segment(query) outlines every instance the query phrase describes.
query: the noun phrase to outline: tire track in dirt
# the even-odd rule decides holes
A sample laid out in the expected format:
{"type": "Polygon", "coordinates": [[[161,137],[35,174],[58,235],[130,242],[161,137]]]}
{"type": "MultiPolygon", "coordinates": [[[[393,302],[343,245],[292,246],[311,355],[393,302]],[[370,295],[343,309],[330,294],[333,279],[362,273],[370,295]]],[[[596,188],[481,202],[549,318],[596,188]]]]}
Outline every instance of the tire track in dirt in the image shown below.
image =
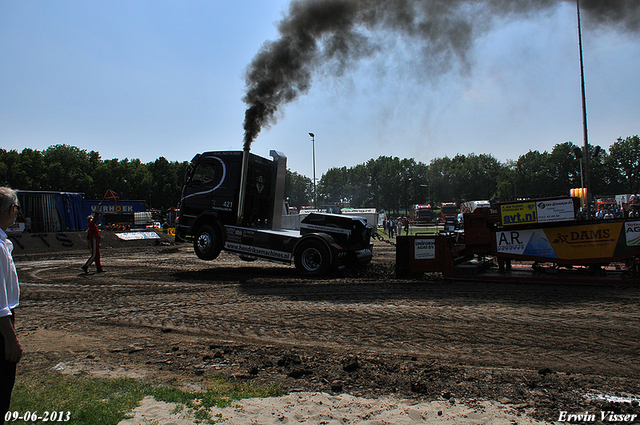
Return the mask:
{"type": "Polygon", "coordinates": [[[130,253],[106,259],[107,274],[82,275],[78,272],[79,257],[19,263],[20,278],[23,283],[23,307],[37,309],[44,315],[64,311],[68,318],[112,325],[182,330],[228,340],[251,340],[269,344],[285,344],[412,356],[418,354],[440,359],[451,359],[468,364],[519,367],[548,364],[569,371],[603,371],[617,375],[640,372],[635,361],[640,339],[640,318],[638,289],[626,288],[455,283],[437,283],[396,280],[383,274],[377,282],[370,275],[365,279],[342,274],[327,279],[311,280],[297,277],[293,268],[261,263],[245,263],[225,254],[215,264],[199,262],[190,255],[180,252],[158,255],[147,252],[130,253]]]}
{"type": "Polygon", "coordinates": [[[77,372],[113,376],[143,376],[173,385],[204,385],[218,373],[233,381],[283,385],[283,389],[332,392],[371,397],[386,395],[427,400],[497,400],[516,409],[527,408],[539,419],[557,418],[559,409],[571,412],[611,410],[609,405],[583,399],[585,393],[627,395],[640,389],[637,353],[640,348],[640,288],[623,287],[445,282],[436,274],[427,274],[420,280],[403,280],[394,278],[395,250],[391,246],[376,244],[372,266],[362,270],[347,269],[322,279],[300,279],[293,267],[257,262],[247,263],[224,253],[214,262],[201,262],[188,246],[157,247],[105,250],[103,264],[108,273],[84,275],[79,268],[86,259],[84,253],[21,257],[16,262],[22,287],[21,307],[17,313],[20,334],[27,350],[22,365],[33,370],[47,370],[62,361],[77,372]]]}

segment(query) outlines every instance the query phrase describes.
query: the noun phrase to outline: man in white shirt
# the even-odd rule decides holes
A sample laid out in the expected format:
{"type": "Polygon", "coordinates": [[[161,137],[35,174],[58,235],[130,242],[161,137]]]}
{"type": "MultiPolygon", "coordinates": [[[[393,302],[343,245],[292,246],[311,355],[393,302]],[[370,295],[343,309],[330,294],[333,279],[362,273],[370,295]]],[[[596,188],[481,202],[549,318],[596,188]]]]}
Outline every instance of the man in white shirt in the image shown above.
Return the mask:
{"type": "Polygon", "coordinates": [[[0,187],[0,425],[4,423],[5,415],[9,407],[16,374],[16,366],[22,356],[22,347],[16,335],[14,324],[14,308],[18,306],[20,292],[17,274],[12,256],[13,244],[8,238],[6,232],[7,228],[14,223],[20,208],[15,190],[5,187],[0,187]]]}

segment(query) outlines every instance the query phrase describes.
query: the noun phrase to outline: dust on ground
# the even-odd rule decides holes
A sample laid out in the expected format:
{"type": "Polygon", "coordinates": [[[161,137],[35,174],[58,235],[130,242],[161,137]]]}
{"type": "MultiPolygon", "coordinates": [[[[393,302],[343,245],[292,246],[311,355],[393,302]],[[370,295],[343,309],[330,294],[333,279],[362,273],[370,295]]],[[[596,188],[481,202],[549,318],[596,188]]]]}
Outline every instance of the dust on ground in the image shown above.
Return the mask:
{"type": "Polygon", "coordinates": [[[413,280],[395,278],[395,247],[376,241],[374,259],[370,267],[340,270],[325,278],[301,278],[292,266],[260,262],[248,262],[224,253],[214,262],[199,261],[188,244],[173,245],[169,238],[125,244],[106,234],[102,260],[106,273],[82,273],[80,267],[88,256],[78,244],[59,249],[39,250],[24,245],[15,249],[16,264],[21,284],[21,304],[17,312],[18,328],[26,353],[20,368],[56,369],[61,373],[88,373],[94,376],[127,376],[150,379],[193,389],[203,388],[210,376],[220,374],[232,380],[262,384],[278,383],[288,392],[322,392],[372,398],[393,396],[420,401],[492,400],[519,409],[537,419],[555,421],[560,412],[609,411],[638,413],[638,405],[585,398],[585,393],[635,397],[640,391],[638,355],[640,347],[640,288],[631,286],[455,282],[444,281],[436,274],[413,280]]]}

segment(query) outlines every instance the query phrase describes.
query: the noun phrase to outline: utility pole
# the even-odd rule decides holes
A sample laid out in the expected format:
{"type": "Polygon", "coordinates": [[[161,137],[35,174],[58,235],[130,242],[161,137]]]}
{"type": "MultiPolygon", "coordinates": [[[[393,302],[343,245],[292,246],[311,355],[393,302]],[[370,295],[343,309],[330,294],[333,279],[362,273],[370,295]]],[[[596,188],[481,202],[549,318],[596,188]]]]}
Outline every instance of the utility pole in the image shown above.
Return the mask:
{"type": "Polygon", "coordinates": [[[580,11],[580,0],[576,0],[577,4],[577,12],[578,30],[581,79],[582,104],[583,118],[583,124],[584,150],[583,155],[585,164],[584,167],[584,174],[586,182],[586,200],[585,204],[587,220],[591,218],[591,205],[590,198],[592,197],[589,167],[589,150],[588,133],[585,84],[584,71],[583,50],[580,11]]]}
{"type": "Polygon", "coordinates": [[[316,169],[315,148],[315,137],[314,133],[308,133],[311,138],[312,138],[313,160],[313,175],[314,197],[314,208],[317,209],[317,201],[316,180],[316,169]]]}

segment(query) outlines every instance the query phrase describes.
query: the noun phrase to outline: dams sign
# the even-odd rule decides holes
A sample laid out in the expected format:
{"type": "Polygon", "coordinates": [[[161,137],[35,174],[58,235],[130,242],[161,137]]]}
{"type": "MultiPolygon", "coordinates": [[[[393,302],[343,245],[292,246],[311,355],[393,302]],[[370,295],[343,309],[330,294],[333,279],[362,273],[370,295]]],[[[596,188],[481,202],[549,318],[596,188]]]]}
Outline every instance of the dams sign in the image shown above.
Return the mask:
{"type": "Polygon", "coordinates": [[[499,256],[546,261],[552,261],[565,260],[569,261],[590,260],[611,260],[627,258],[637,254],[640,249],[640,221],[626,222],[614,222],[604,221],[600,223],[586,224],[578,224],[570,226],[516,230],[497,231],[495,236],[496,250],[499,256]]]}

